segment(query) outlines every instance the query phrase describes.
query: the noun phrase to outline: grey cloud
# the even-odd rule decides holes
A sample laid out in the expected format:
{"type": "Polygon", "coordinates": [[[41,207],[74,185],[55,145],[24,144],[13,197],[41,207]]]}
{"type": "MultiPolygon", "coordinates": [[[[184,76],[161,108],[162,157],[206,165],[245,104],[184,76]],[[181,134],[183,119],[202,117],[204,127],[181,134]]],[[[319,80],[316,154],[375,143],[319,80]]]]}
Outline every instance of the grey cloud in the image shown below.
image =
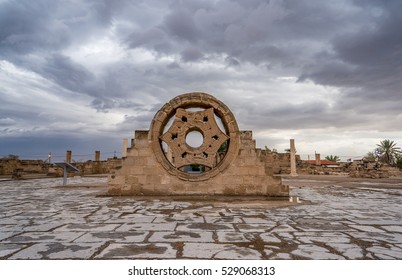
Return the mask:
{"type": "Polygon", "coordinates": [[[55,7],[54,1],[49,2],[45,1],[19,1],[18,5],[11,1],[3,1],[0,5],[0,26],[2,27],[0,30],[0,48],[3,54],[6,53],[27,53],[46,46],[58,47],[65,43],[65,39],[61,38],[55,34],[51,34],[56,36],[48,36],[51,32],[51,28],[57,29],[62,27],[56,25],[50,26],[47,25],[53,21],[51,15],[54,13],[55,7]]]}
{"type": "Polygon", "coordinates": [[[65,56],[56,54],[48,58],[45,65],[40,70],[45,77],[50,78],[62,86],[70,90],[77,92],[81,92],[86,90],[86,84],[94,79],[94,75],[82,66],[74,62],[69,58],[65,56]]]}
{"type": "Polygon", "coordinates": [[[122,1],[117,1],[114,5],[109,1],[80,2],[79,8],[76,3],[69,1],[56,1],[42,0],[36,1],[22,0],[17,2],[11,1],[2,1],[0,4],[0,37],[0,48],[2,52],[11,55],[15,53],[20,54],[48,52],[61,50],[68,46],[74,42],[81,43],[90,38],[90,35],[98,33],[102,28],[109,25],[111,20],[111,16],[108,11],[122,1]]]}
{"type": "Polygon", "coordinates": [[[360,97],[356,104],[361,103],[365,99],[384,100],[391,99],[395,101],[402,101],[402,96],[399,92],[402,85],[402,77],[399,73],[402,66],[402,37],[399,30],[402,25],[402,17],[399,11],[402,9],[402,3],[399,1],[388,1],[384,2],[374,1],[356,1],[355,3],[363,6],[367,11],[367,24],[362,24],[357,28],[350,32],[343,34],[339,34],[332,40],[334,53],[329,57],[322,57],[316,56],[317,60],[315,64],[305,67],[304,72],[300,77],[302,79],[308,78],[320,84],[337,86],[347,88],[356,88],[358,89],[345,91],[346,97],[355,100],[358,95],[360,97]]]}
{"type": "Polygon", "coordinates": [[[298,82],[302,82],[308,79],[312,79],[319,84],[328,85],[352,87],[357,85],[356,84],[352,76],[355,72],[356,67],[350,64],[329,57],[326,59],[320,60],[312,65],[306,66],[306,73],[303,74],[299,77],[298,82]],[[307,71],[312,71],[308,73],[307,71]]]}
{"type": "MultiPolygon", "coordinates": [[[[135,127],[137,131],[138,130],[144,129],[145,130],[149,129],[150,124],[150,120],[153,118],[156,111],[152,112],[153,111],[149,111],[147,112],[143,112],[140,114],[135,116],[127,115],[124,116],[124,120],[120,123],[116,125],[116,131],[122,132],[123,131],[127,134],[125,135],[130,135],[133,131],[133,127],[135,127]]],[[[156,109],[159,110],[160,108],[156,109]]]]}
{"type": "Polygon", "coordinates": [[[237,58],[227,56],[225,59],[225,60],[229,67],[230,66],[239,66],[241,64],[238,59],[235,59],[237,58]]]}
{"type": "Polygon", "coordinates": [[[7,126],[15,124],[16,122],[15,120],[9,117],[3,117],[5,118],[0,117],[0,127],[3,126],[7,126]]]}
{"type": "Polygon", "coordinates": [[[285,1],[255,1],[245,6],[243,2],[229,1],[222,1],[215,3],[202,1],[203,4],[185,1],[186,2],[178,2],[168,7],[170,9],[162,20],[156,18],[152,28],[145,30],[137,30],[127,38],[130,47],[148,47],[158,52],[171,54],[188,52],[188,49],[201,49],[204,54],[220,54],[235,58],[239,61],[282,66],[290,68],[295,66],[300,67],[312,54],[309,48],[326,38],[332,38],[338,31],[340,24],[344,19],[338,17],[331,9],[330,5],[316,3],[311,16],[307,16],[310,6],[309,1],[298,1],[296,5],[290,4],[285,1]],[[327,31],[331,28],[331,32],[327,31]]]}
{"type": "Polygon", "coordinates": [[[130,48],[134,48],[141,47],[149,48],[161,53],[170,53],[172,50],[172,45],[169,41],[168,36],[166,32],[157,27],[153,27],[149,29],[144,31],[135,31],[130,34],[125,40],[130,48]]]}
{"type": "Polygon", "coordinates": [[[342,124],[345,119],[341,120],[339,116],[337,116],[335,112],[330,109],[326,103],[320,102],[298,105],[287,104],[267,105],[262,102],[259,104],[254,104],[253,106],[245,104],[240,108],[236,108],[237,114],[237,119],[245,126],[245,129],[251,129],[255,130],[262,129],[302,129],[322,127],[337,126],[342,124]]]}
{"type": "Polygon", "coordinates": [[[173,63],[169,63],[166,67],[169,69],[179,69],[181,68],[180,64],[176,62],[171,62],[173,63]]]}
{"type": "MultiPolygon", "coordinates": [[[[39,74],[44,78],[52,81],[65,90],[51,93],[55,95],[70,95],[79,104],[85,98],[86,105],[103,112],[123,110],[127,116],[115,129],[127,132],[137,126],[147,127],[154,114],[163,103],[180,93],[198,90],[228,97],[228,103],[245,129],[260,129],[266,127],[296,129],[300,127],[315,128],[330,126],[343,128],[347,127],[366,126],[374,119],[382,122],[384,118],[400,112],[402,80],[402,39],[400,29],[402,25],[401,1],[328,1],[312,0],[188,1],[30,1],[17,1],[1,1],[0,9],[0,58],[39,74]],[[269,99],[270,77],[298,77],[298,83],[314,82],[319,85],[336,87],[342,97],[331,101],[331,106],[323,101],[325,96],[317,101],[306,100],[295,106],[286,100],[287,93],[283,91],[277,105],[257,99],[262,97],[269,99]],[[123,59],[102,65],[93,74],[85,61],[78,61],[68,56],[69,51],[106,37],[114,42],[124,54],[123,59]],[[252,97],[253,102],[243,102],[242,94],[252,97]],[[260,95],[256,95],[253,83],[259,83],[260,95]],[[138,57],[142,50],[151,58],[138,57]],[[132,56],[131,51],[137,48],[141,50],[132,56]]],[[[0,119],[5,129],[11,129],[11,119],[17,122],[32,119],[41,124],[45,122],[45,115],[38,119],[34,112],[18,112],[23,107],[13,103],[8,103],[12,109],[3,111],[0,119]]],[[[309,96],[309,91],[299,94],[309,96]]]]}
{"type": "Polygon", "coordinates": [[[196,61],[202,58],[203,57],[203,53],[197,48],[186,48],[188,49],[184,49],[181,53],[181,57],[184,62],[187,62],[196,61]]]}
{"type": "Polygon", "coordinates": [[[180,10],[175,10],[170,14],[166,17],[162,27],[165,27],[169,35],[173,36],[186,41],[193,42],[197,41],[199,34],[198,30],[195,24],[191,13],[185,10],[179,9],[180,10]]]}

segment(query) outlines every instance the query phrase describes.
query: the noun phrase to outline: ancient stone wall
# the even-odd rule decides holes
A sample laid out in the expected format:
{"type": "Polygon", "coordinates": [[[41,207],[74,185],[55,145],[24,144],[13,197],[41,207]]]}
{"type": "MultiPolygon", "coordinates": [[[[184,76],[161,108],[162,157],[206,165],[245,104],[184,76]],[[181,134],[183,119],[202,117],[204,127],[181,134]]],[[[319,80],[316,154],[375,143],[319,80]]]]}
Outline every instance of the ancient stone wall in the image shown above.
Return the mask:
{"type": "Polygon", "coordinates": [[[377,162],[372,162],[366,161],[360,160],[362,161],[355,161],[349,164],[348,163],[349,174],[351,177],[370,178],[387,178],[397,176],[402,176],[402,172],[399,168],[393,167],[385,163],[377,162]]]}
{"type": "Polygon", "coordinates": [[[192,180],[192,178],[182,178],[169,174],[157,161],[148,141],[148,131],[136,131],[135,134],[134,146],[128,149],[127,153],[127,157],[123,160],[122,167],[109,176],[109,194],[122,195],[209,195],[217,194],[234,195],[256,195],[279,196],[288,196],[288,187],[281,184],[281,178],[273,176],[273,169],[269,161],[266,161],[261,150],[255,148],[255,140],[253,140],[251,131],[241,131],[240,136],[241,142],[237,157],[227,169],[218,175],[208,179],[200,181],[192,180]]]}
{"type": "MultiPolygon", "coordinates": [[[[36,174],[44,176],[56,177],[63,176],[63,169],[57,166],[48,163],[41,160],[31,160],[9,159],[0,159],[0,175],[9,176],[18,173],[23,180],[25,175],[31,174],[36,174]]],[[[110,173],[114,169],[121,166],[121,159],[117,158],[111,158],[104,161],[96,161],[78,162],[74,162],[73,165],[77,167],[80,171],[80,175],[106,174],[110,173]]]]}
{"type": "Polygon", "coordinates": [[[0,175],[12,175],[18,170],[25,173],[31,173],[29,174],[40,173],[45,173],[47,172],[48,164],[41,160],[30,160],[10,159],[0,159],[0,175]]]}
{"type": "Polygon", "coordinates": [[[252,140],[252,131],[239,131],[233,115],[226,105],[208,94],[202,93],[192,93],[179,96],[170,101],[157,112],[152,122],[150,130],[136,131],[131,147],[127,149],[127,157],[123,159],[122,167],[109,176],[109,194],[116,195],[259,195],[275,197],[287,197],[289,193],[288,186],[282,185],[280,178],[273,176],[273,168],[263,155],[260,149],[256,149],[255,140],[252,140]],[[200,132],[203,136],[203,143],[198,147],[191,147],[185,140],[188,133],[195,130],[200,132]],[[196,174],[185,172],[186,166],[197,165],[203,166],[204,171],[196,174]],[[221,119],[225,131],[220,130],[215,122],[214,114],[221,119]],[[204,109],[197,111],[185,110],[193,107],[204,109]],[[165,127],[172,118],[174,123],[169,127],[165,127]],[[163,149],[162,142],[168,146],[167,150],[163,149]],[[224,152],[220,152],[224,146],[224,152]]]}
{"type": "Polygon", "coordinates": [[[15,170],[19,168],[20,164],[18,159],[0,159],[0,175],[11,175],[14,171],[15,170]]]}
{"type": "Polygon", "coordinates": [[[80,163],[74,163],[74,167],[75,166],[80,170],[80,174],[83,176],[87,175],[100,174],[108,174],[113,170],[121,165],[122,160],[119,158],[109,158],[109,159],[102,161],[88,161],[80,163]]]}
{"type": "MultiPolygon", "coordinates": [[[[260,150],[259,148],[259,153],[261,153],[261,156],[264,161],[266,161],[269,166],[271,166],[273,174],[280,174],[282,175],[291,173],[290,154],[291,153],[281,153],[275,152],[268,150],[260,150]]],[[[299,155],[296,155],[296,162],[297,170],[298,170],[301,160],[299,155]]]]}

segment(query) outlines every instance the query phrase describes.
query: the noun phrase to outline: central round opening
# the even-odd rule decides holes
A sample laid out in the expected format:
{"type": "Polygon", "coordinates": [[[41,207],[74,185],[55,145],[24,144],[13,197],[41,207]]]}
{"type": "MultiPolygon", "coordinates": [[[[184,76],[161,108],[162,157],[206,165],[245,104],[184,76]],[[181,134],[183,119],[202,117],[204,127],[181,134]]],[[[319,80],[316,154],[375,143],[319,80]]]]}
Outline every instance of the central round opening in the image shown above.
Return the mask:
{"type": "Polygon", "coordinates": [[[204,142],[204,138],[201,132],[195,130],[190,132],[186,135],[186,144],[193,148],[197,148],[201,146],[203,143],[204,142]]]}

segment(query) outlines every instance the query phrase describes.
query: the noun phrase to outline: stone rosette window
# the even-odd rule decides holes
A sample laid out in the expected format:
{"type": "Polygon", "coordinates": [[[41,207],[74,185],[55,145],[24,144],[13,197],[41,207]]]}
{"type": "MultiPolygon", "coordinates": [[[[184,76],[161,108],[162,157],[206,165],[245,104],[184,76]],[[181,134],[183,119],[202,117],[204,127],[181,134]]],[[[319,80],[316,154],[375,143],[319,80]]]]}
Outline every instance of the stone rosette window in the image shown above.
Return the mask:
{"type": "Polygon", "coordinates": [[[233,114],[225,104],[209,94],[196,92],[179,95],[164,105],[156,114],[152,122],[150,130],[149,139],[158,162],[171,174],[186,180],[205,180],[214,176],[228,167],[237,154],[239,147],[239,131],[238,126],[233,114]],[[198,170],[199,172],[188,172],[189,167],[198,170]]]}

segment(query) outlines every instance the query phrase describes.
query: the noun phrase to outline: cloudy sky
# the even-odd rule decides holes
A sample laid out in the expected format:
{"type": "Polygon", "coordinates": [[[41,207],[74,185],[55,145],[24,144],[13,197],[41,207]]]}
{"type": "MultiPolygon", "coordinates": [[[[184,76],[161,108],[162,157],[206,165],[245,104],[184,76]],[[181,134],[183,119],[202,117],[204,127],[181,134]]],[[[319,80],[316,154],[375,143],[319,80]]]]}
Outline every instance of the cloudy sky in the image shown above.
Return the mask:
{"type": "Polygon", "coordinates": [[[121,154],[122,138],[131,138],[135,130],[148,129],[153,116],[162,105],[177,95],[188,92],[199,91],[210,93],[228,105],[236,117],[241,130],[252,130],[258,147],[267,146],[282,151],[289,146],[289,138],[295,138],[298,154],[305,158],[319,152],[323,156],[332,154],[344,158],[359,157],[374,149],[381,139],[392,139],[402,146],[402,0],[341,0],[333,1],[311,0],[197,0],[191,1],[159,0],[95,0],[91,1],[69,0],[58,1],[50,0],[0,0],[0,155],[17,154],[24,158],[46,159],[48,152],[63,160],[66,150],[73,150],[73,159],[92,158],[95,150],[100,150],[103,158],[121,154]]]}

